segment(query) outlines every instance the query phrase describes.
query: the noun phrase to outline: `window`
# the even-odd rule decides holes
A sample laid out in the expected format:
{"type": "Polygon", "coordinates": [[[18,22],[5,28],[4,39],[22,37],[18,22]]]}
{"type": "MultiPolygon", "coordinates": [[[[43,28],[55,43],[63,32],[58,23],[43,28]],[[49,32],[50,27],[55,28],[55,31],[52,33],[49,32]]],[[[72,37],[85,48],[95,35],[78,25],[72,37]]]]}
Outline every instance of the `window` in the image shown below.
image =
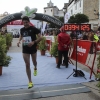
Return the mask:
{"type": "Polygon", "coordinates": [[[77,10],[77,3],[75,6],[75,10],[77,10]]]}
{"type": "Polygon", "coordinates": [[[46,10],[45,11],[46,13],[46,10]]]}
{"type": "Polygon", "coordinates": [[[52,13],[52,8],[51,11],[52,13]]]}
{"type": "Polygon", "coordinates": [[[73,15],[73,10],[71,10],[71,15],[73,15]]]}
{"type": "Polygon", "coordinates": [[[80,8],[81,6],[81,0],[80,1],[80,8]]]}

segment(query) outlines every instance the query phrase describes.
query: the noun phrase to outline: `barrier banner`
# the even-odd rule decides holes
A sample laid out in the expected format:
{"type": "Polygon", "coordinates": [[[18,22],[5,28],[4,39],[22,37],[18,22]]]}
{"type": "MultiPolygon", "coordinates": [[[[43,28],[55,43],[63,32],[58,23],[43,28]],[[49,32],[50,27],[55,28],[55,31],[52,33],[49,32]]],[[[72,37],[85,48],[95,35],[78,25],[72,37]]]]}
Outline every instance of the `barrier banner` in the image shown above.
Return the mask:
{"type": "Polygon", "coordinates": [[[100,42],[98,43],[97,44],[97,51],[100,51],[100,42]]]}
{"type": "MultiPolygon", "coordinates": [[[[91,46],[91,42],[89,41],[77,40],[77,61],[84,64],[86,63],[87,57],[91,46]]],[[[74,46],[73,51],[71,57],[72,59],[76,61],[76,40],[73,40],[74,46]]]]}
{"type": "Polygon", "coordinates": [[[50,51],[51,40],[46,40],[46,42],[47,50],[50,51]]]}
{"type": "Polygon", "coordinates": [[[45,40],[51,40],[51,42],[54,42],[54,36],[43,36],[47,39],[45,40]]]}

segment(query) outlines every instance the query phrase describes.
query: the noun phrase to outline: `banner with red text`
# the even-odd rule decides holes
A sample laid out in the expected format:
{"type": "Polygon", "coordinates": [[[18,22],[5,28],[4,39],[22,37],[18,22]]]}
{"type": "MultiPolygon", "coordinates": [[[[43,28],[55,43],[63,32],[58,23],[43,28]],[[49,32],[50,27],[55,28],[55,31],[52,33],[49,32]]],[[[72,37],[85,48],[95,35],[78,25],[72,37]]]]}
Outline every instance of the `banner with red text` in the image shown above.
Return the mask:
{"type": "MultiPolygon", "coordinates": [[[[85,65],[87,58],[91,45],[91,42],[89,41],[77,40],[77,61],[81,63],[84,63],[85,65]]],[[[76,60],[76,40],[74,40],[73,39],[74,47],[71,57],[73,60],[76,60]]]]}

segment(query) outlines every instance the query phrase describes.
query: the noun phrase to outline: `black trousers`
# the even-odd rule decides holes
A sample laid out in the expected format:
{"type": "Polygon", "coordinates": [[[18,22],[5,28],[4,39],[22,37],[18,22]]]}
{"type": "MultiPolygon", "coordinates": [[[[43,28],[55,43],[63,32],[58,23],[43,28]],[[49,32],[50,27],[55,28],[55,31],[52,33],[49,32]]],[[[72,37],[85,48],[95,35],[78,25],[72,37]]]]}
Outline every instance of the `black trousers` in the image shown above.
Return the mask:
{"type": "Polygon", "coordinates": [[[58,51],[58,61],[57,68],[58,66],[59,68],[62,63],[62,56],[64,56],[64,62],[66,67],[68,67],[68,51],[58,51]]]}

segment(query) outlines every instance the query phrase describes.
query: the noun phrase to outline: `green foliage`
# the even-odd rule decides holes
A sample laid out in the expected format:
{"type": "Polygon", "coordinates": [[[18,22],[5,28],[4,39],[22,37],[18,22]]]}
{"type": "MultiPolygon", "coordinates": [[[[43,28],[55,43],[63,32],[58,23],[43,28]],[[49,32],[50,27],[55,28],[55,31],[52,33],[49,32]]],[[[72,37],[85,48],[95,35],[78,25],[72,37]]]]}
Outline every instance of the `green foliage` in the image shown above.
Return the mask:
{"type": "Polygon", "coordinates": [[[4,36],[0,35],[0,53],[5,52],[6,52],[6,38],[4,36]]]}
{"type": "Polygon", "coordinates": [[[74,15],[73,17],[72,15],[68,21],[68,23],[76,23],[74,15]]]}
{"type": "Polygon", "coordinates": [[[98,63],[97,66],[98,69],[100,69],[100,63],[98,63]]]}
{"type": "Polygon", "coordinates": [[[46,42],[46,38],[44,36],[38,45],[39,45],[39,50],[46,50],[47,49],[46,42]]]}
{"type": "Polygon", "coordinates": [[[11,43],[13,38],[12,35],[13,34],[8,33],[6,35],[6,44],[8,47],[11,43]]]}
{"type": "MultiPolygon", "coordinates": [[[[97,65],[97,69],[100,69],[100,53],[97,59],[98,63],[97,65]]],[[[96,78],[99,79],[100,79],[100,73],[98,73],[97,75],[96,73],[96,78]]],[[[97,86],[100,90],[100,80],[97,85],[97,86]]]]}
{"type": "Polygon", "coordinates": [[[5,58],[3,66],[9,66],[11,59],[11,57],[6,55],[6,58],[5,58]]]}
{"type": "Polygon", "coordinates": [[[6,38],[5,37],[0,35],[0,65],[4,66],[8,66],[10,62],[11,58],[10,56],[7,56],[6,51],[6,46],[7,48],[6,43],[6,38]]]}
{"type": "Polygon", "coordinates": [[[53,43],[52,44],[50,52],[50,54],[54,56],[55,57],[59,56],[58,55],[58,47],[57,36],[53,37],[55,38],[55,42],[53,43]]]}
{"type": "MultiPolygon", "coordinates": [[[[96,73],[96,78],[99,79],[100,79],[100,77],[100,73],[98,73],[97,75],[96,73]]],[[[96,86],[100,89],[100,80],[99,81],[96,86]]]]}
{"type": "Polygon", "coordinates": [[[98,65],[97,63],[97,68],[100,69],[100,53],[99,56],[97,57],[98,65]]]}
{"type": "Polygon", "coordinates": [[[100,54],[97,58],[97,62],[98,61],[100,60],[100,54]]]}
{"type": "Polygon", "coordinates": [[[71,16],[69,20],[68,19],[68,23],[75,23],[79,24],[80,23],[84,23],[89,22],[89,20],[88,16],[87,16],[84,14],[82,14],[78,13],[78,14],[71,16]]]}
{"type": "Polygon", "coordinates": [[[59,17],[58,19],[62,22],[64,22],[64,17],[59,17]]]}
{"type": "Polygon", "coordinates": [[[51,28],[56,28],[56,26],[52,23],[50,23],[49,26],[51,28]]]}

